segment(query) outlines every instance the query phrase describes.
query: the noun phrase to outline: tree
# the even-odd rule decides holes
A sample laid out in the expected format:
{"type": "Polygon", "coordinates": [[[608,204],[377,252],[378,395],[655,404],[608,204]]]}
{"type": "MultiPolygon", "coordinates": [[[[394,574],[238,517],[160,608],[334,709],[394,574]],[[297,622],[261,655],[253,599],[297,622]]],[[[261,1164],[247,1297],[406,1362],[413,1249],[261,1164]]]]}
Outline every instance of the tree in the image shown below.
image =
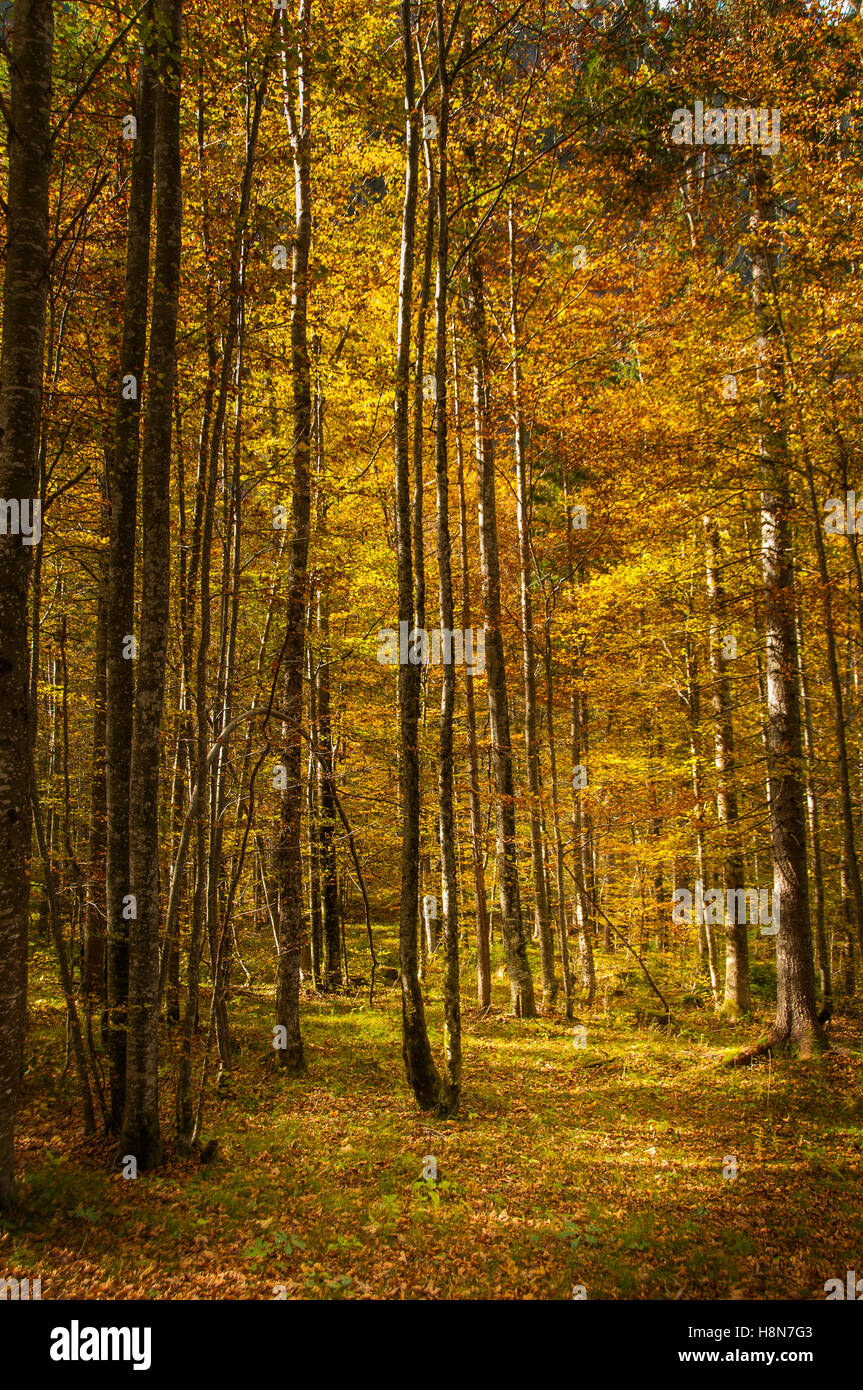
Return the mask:
{"type": "Polygon", "coordinates": [[[512,750],[501,618],[500,569],[496,513],[495,458],[494,436],[490,426],[489,369],[485,301],[482,266],[475,250],[468,256],[469,310],[473,350],[473,383],[479,499],[479,521],[489,709],[496,802],[498,879],[503,929],[513,1011],[519,1017],[535,1017],[536,1007],[523,927],[517,860],[512,750]]]}
{"type": "Polygon", "coordinates": [[[130,951],[127,1071],[121,1149],[136,1156],[139,1169],[154,1167],[161,1159],[158,1093],[159,949],[159,811],[160,765],[170,601],[170,468],[182,236],[180,133],[182,0],[157,0],[155,15],[158,35],[159,69],[154,158],[157,216],[152,322],[148,362],[148,389],[142,455],[142,515],[143,549],[140,639],[130,779],[130,874],[134,911],[130,924],[130,951]]]}
{"type": "Polygon", "coordinates": [[[4,868],[0,891],[0,1208],[14,1202],[14,1139],[26,1016],[29,894],[30,815],[29,810],[34,711],[29,702],[28,596],[33,541],[8,526],[9,504],[32,507],[39,496],[38,460],[40,440],[43,360],[49,248],[49,199],[52,147],[50,125],[54,20],[52,0],[19,0],[15,7],[9,103],[9,179],[6,206],[6,250],[0,371],[0,495],[5,516],[0,541],[0,831],[0,855],[4,868]]]}
{"type": "Polygon", "coordinates": [[[301,854],[302,756],[301,730],[307,576],[310,512],[310,460],[312,429],[310,362],[307,331],[309,255],[312,235],[311,150],[312,131],[310,53],[311,0],[300,0],[297,29],[296,68],[296,98],[286,89],[285,102],[294,155],[296,198],[296,224],[292,257],[291,344],[291,370],[293,393],[293,439],[292,534],[283,656],[282,705],[288,716],[283,757],[287,782],[282,796],[278,845],[279,917],[279,965],[276,1005],[276,1025],[285,1028],[285,1046],[276,1052],[282,1066],[298,1071],[304,1064],[299,1014],[300,956],[303,926],[302,867],[301,854]]]}
{"type": "Polygon", "coordinates": [[[803,1053],[823,1044],[823,1032],[817,1017],[809,905],[805,814],[801,776],[802,747],[794,605],[794,575],[791,534],[787,442],[782,415],[784,388],[778,329],[770,288],[776,269],[776,252],[771,242],[776,216],[769,170],[756,151],[751,186],[754,244],[751,294],[756,343],[757,382],[761,388],[761,428],[758,444],[762,475],[761,508],[763,588],[767,632],[768,760],[775,903],[778,897],[780,920],[777,942],[777,1015],[768,1046],[794,1045],[803,1053]]]}
{"type": "Polygon", "coordinates": [[[705,516],[704,521],[707,580],[711,612],[710,661],[712,676],[711,698],[714,730],[715,763],[717,778],[717,820],[724,836],[723,871],[725,937],[726,943],[724,1012],[734,1018],[749,1011],[751,1004],[746,913],[740,910],[745,871],[740,843],[735,761],[734,732],[724,643],[727,620],[725,590],[722,576],[719,531],[715,518],[705,516]]]}
{"type": "Polygon", "coordinates": [[[148,317],[151,224],[158,75],[156,65],[157,38],[152,3],[142,13],[135,120],[128,212],[122,346],[116,399],[112,463],[109,472],[110,517],[106,635],[106,814],[107,818],[106,881],[108,1038],[110,1099],[109,1128],[119,1132],[125,1104],[129,978],[130,844],[130,782],[134,703],[134,614],[139,446],[148,317]]]}
{"type": "Polygon", "coordinates": [[[533,872],[535,926],[540,948],[544,1006],[549,1009],[553,1007],[557,992],[547,886],[545,876],[540,818],[540,771],[537,735],[536,662],[534,646],[533,605],[531,590],[530,520],[527,475],[527,442],[522,410],[522,394],[516,264],[516,232],[514,206],[510,199],[508,214],[510,301],[510,342],[512,357],[512,381],[517,498],[525,713],[524,721],[532,868],[533,872]]]}
{"type": "MultiPolygon", "coordinates": [[[[401,877],[399,919],[399,950],[402,1009],[402,1049],[407,1079],[421,1108],[434,1110],[440,1098],[441,1081],[431,1053],[417,960],[420,798],[418,742],[420,676],[418,654],[412,642],[411,660],[399,662],[400,773],[402,814],[401,833],[401,877]]],[[[409,0],[402,0],[400,12],[404,78],[404,100],[406,137],[405,186],[402,222],[394,409],[394,436],[399,632],[412,628],[414,615],[414,579],[411,538],[410,444],[409,430],[410,349],[418,166],[418,140],[414,65],[409,0]]]]}

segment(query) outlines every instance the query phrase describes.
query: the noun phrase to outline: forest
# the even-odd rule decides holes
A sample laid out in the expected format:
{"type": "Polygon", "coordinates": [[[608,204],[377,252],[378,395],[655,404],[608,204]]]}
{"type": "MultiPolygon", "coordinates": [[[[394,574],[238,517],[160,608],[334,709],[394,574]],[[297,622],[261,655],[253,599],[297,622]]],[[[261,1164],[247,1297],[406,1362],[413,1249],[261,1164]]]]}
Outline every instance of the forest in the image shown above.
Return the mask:
{"type": "Polygon", "coordinates": [[[307,0],[0,0],[2,359],[0,363],[0,1289],[4,1300],[804,1300],[863,1299],[863,214],[863,24],[855,0],[307,0]]]}

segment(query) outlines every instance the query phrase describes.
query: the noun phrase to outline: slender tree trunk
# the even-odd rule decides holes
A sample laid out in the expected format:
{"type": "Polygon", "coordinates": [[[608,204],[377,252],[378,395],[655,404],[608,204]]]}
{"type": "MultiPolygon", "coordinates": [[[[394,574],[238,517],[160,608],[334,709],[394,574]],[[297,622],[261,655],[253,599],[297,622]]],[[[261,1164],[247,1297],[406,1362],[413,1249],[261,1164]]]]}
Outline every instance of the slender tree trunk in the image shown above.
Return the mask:
{"type": "MultiPolygon", "coordinates": [[[[244,243],[240,255],[239,289],[237,307],[236,398],[230,487],[225,479],[226,502],[224,524],[221,655],[218,692],[219,716],[215,733],[219,735],[232,721],[237,655],[237,641],[241,596],[242,544],[242,492],[241,469],[244,392],[245,249],[244,243]]],[[[228,1016],[227,995],[230,954],[223,945],[230,935],[226,917],[219,909],[224,906],[222,890],[224,867],[224,822],[227,811],[226,769],[231,741],[227,735],[221,742],[222,751],[216,766],[211,795],[210,837],[207,872],[208,886],[208,936],[223,964],[214,974],[214,1014],[221,1072],[232,1069],[233,1055],[228,1016]]]]}
{"type": "MultiPolygon", "coordinates": [[[[424,473],[423,464],[424,402],[427,390],[425,376],[425,347],[433,262],[436,219],[436,192],[430,139],[423,138],[421,143],[426,173],[426,216],[423,257],[416,316],[413,395],[413,560],[415,585],[414,624],[418,630],[426,629],[426,593],[424,535],[424,473]]],[[[421,909],[419,943],[419,977],[423,980],[427,960],[437,949],[437,920],[421,909]]],[[[424,901],[426,890],[430,885],[432,860],[431,845],[421,818],[420,827],[420,899],[424,901]]],[[[420,664],[420,717],[422,722],[421,745],[425,729],[428,664],[420,664]]],[[[421,85],[426,88],[426,71],[423,59],[423,44],[418,25],[415,39],[421,85]]],[[[420,746],[420,779],[422,783],[422,750],[420,746]]],[[[425,106],[419,115],[425,116],[425,106]]]]}
{"type": "MultiPolygon", "coordinates": [[[[307,835],[309,851],[309,904],[311,973],[316,989],[322,989],[324,984],[323,946],[323,925],[321,899],[320,819],[318,790],[319,780],[319,764],[313,750],[320,745],[317,706],[317,674],[314,655],[310,648],[308,656],[309,732],[311,743],[308,756],[307,792],[307,835]]],[[[312,626],[312,614],[316,582],[314,576],[310,583],[310,630],[312,626]]]]}
{"type": "MultiPolygon", "coordinates": [[[[10,119],[6,216],[6,246],[0,374],[0,496],[32,505],[39,496],[39,450],[46,298],[48,289],[51,78],[53,48],[53,8],[51,0],[16,0],[10,75],[10,119]]],[[[0,537],[0,862],[4,868],[0,880],[0,1209],[14,1202],[14,1140],[27,1006],[27,942],[29,899],[31,721],[36,715],[29,702],[28,593],[32,555],[22,536],[6,533],[0,537]]]]}
{"type": "MultiPolygon", "coordinates": [[[[552,814],[555,843],[559,941],[565,1003],[565,1015],[568,1021],[573,1017],[572,984],[568,942],[565,879],[565,858],[561,827],[555,734],[553,687],[550,595],[546,595],[544,659],[545,657],[546,717],[551,785],[552,814]]],[[[589,974],[585,981],[588,991],[588,1006],[592,1004],[595,993],[595,974],[593,970],[592,945],[589,956],[589,974]]],[[[580,861],[579,840],[575,839],[573,847],[575,875],[580,891],[584,892],[580,861]]],[[[583,963],[588,963],[585,955],[583,963]]]]}
{"type": "Polygon", "coordinates": [[[323,914],[323,934],[326,957],[326,974],[330,988],[338,988],[343,983],[340,953],[338,895],[338,870],[335,844],[336,814],[333,796],[333,747],[332,740],[329,629],[329,598],[321,591],[318,598],[318,620],[321,642],[317,676],[318,694],[319,748],[327,763],[327,769],[320,781],[320,853],[323,914]]]}
{"type": "MultiPolygon", "coordinates": [[[[318,988],[338,987],[343,980],[339,934],[339,888],[335,842],[335,807],[333,793],[334,770],[331,719],[331,698],[329,618],[329,589],[331,575],[329,571],[317,577],[314,596],[318,641],[317,659],[310,678],[314,686],[310,693],[310,706],[314,708],[313,747],[319,750],[325,761],[323,767],[319,758],[311,753],[311,796],[315,807],[313,872],[317,877],[317,905],[313,909],[311,928],[313,967],[318,988]]],[[[313,405],[313,434],[317,503],[317,531],[322,536],[326,530],[328,509],[325,489],[324,404],[320,375],[319,339],[312,339],[315,350],[315,385],[313,405]]]]}
{"type": "Polygon", "coordinates": [[[429,141],[423,141],[427,183],[426,221],[422,273],[419,283],[419,299],[416,316],[414,364],[413,465],[413,558],[415,581],[415,604],[414,623],[419,630],[426,627],[426,603],[423,494],[424,488],[423,463],[423,436],[425,383],[424,378],[426,329],[431,288],[436,216],[436,196],[429,141]]]}
{"type": "Polygon", "coordinates": [[[856,848],[855,826],[846,731],[847,717],[846,710],[847,698],[843,693],[836,642],[832,587],[822,526],[822,515],[818,504],[813,467],[808,446],[804,438],[802,450],[819,575],[828,676],[831,688],[834,731],[836,743],[842,838],[841,859],[843,898],[842,909],[849,933],[855,934],[859,947],[863,952],[863,890],[856,848]]]}
{"type": "Polygon", "coordinates": [[[543,842],[540,820],[540,773],[537,725],[536,681],[531,584],[530,524],[526,452],[526,436],[521,405],[520,329],[518,317],[516,270],[516,236],[514,210],[511,200],[508,213],[509,255],[510,326],[512,358],[512,379],[517,485],[517,515],[519,547],[523,666],[525,701],[525,739],[534,899],[535,932],[539,942],[544,1009],[552,1010],[558,992],[543,854],[543,842]]]}
{"type": "Polygon", "coordinates": [[[93,680],[93,735],[90,768],[90,784],[91,790],[87,890],[82,989],[87,1002],[88,1022],[92,1000],[105,998],[105,940],[106,902],[105,897],[106,813],[106,780],[105,757],[106,715],[107,593],[107,568],[100,567],[98,578],[97,616],[95,638],[95,668],[93,680]]]}
{"type": "MultiPolygon", "coordinates": [[[[440,1099],[441,1082],[431,1054],[418,969],[417,948],[419,874],[420,792],[418,743],[420,673],[417,659],[399,663],[399,689],[402,827],[399,937],[404,1061],[406,1076],[421,1109],[433,1110],[440,1099]]],[[[410,9],[410,0],[401,0],[402,41],[405,79],[406,165],[402,228],[394,415],[394,434],[399,623],[412,624],[414,616],[414,588],[411,535],[410,445],[409,434],[410,346],[418,165],[418,139],[410,9]]],[[[415,645],[408,655],[416,658],[415,645]]]]}
{"type": "MultiPolygon", "coordinates": [[[[575,920],[577,924],[583,989],[586,1003],[590,1006],[595,996],[595,970],[593,954],[592,927],[594,915],[593,901],[587,890],[587,857],[589,850],[584,824],[583,787],[573,784],[571,806],[571,824],[575,869],[575,920]]],[[[577,683],[577,672],[574,670],[571,688],[570,707],[570,749],[572,770],[587,766],[585,750],[582,745],[583,722],[581,708],[583,697],[577,683]]]]}
{"type": "MultiPolygon", "coordinates": [[[[435,446],[437,497],[437,554],[439,575],[440,625],[444,633],[453,631],[454,617],[450,535],[447,418],[447,315],[448,259],[447,152],[449,105],[446,44],[442,0],[435,1],[440,108],[438,124],[437,252],[435,311],[435,446]]],[[[454,651],[450,650],[450,662],[442,650],[442,698],[439,731],[439,825],[441,854],[444,946],[444,1018],[445,1081],[439,1106],[447,1114],[455,1114],[459,1105],[462,1073],[458,922],[458,877],[455,848],[453,721],[455,703],[455,678],[454,651]]]]}
{"type": "MultiPolygon", "coordinates": [[[[485,886],[482,815],[480,802],[474,679],[471,666],[465,665],[465,690],[470,786],[469,790],[471,841],[477,941],[477,997],[481,1009],[489,1009],[491,1002],[491,977],[488,909],[485,886]]],[[[467,518],[462,445],[460,423],[458,362],[454,321],[452,326],[454,423],[457,461],[459,500],[460,552],[462,591],[462,626],[465,633],[472,628],[467,538],[467,518]]]]}
{"type": "Polygon", "coordinates": [[[812,884],[814,897],[816,957],[822,997],[821,1022],[832,1015],[832,986],[830,953],[828,945],[825,920],[822,854],[819,806],[815,786],[815,761],[814,738],[801,616],[798,606],[796,613],[796,624],[799,664],[801,704],[805,756],[807,809],[812,857],[812,884]]]}
{"type": "Polygon", "coordinates": [[[722,578],[718,525],[713,517],[704,517],[704,528],[708,596],[710,607],[710,659],[712,679],[711,701],[713,714],[715,761],[717,780],[717,820],[723,843],[723,875],[726,948],[724,1014],[734,1018],[749,1012],[751,1006],[748,935],[745,908],[742,922],[736,920],[741,914],[741,904],[746,899],[739,894],[744,887],[744,863],[741,845],[737,798],[734,737],[730,692],[723,638],[727,623],[727,608],[724,583],[722,578]]]}
{"type": "MultiPolygon", "coordinates": [[[[317,686],[317,715],[319,726],[317,746],[325,761],[325,768],[315,758],[320,790],[319,850],[323,917],[323,939],[326,956],[326,977],[329,988],[338,988],[342,983],[342,967],[339,920],[339,881],[335,842],[336,812],[333,792],[334,780],[331,704],[331,674],[329,574],[317,590],[317,620],[319,635],[319,650],[316,676],[317,686]]],[[[323,426],[323,398],[318,381],[315,397],[313,426],[315,436],[316,468],[321,498],[319,524],[321,531],[326,527],[327,506],[323,496],[323,478],[325,462],[323,426]]]]}
{"type": "Polygon", "coordinates": [[[116,1132],[121,1126],[125,1101],[129,972],[130,820],[129,796],[134,702],[134,667],[130,645],[135,633],[135,561],[140,415],[143,390],[147,328],[157,80],[155,27],[151,2],[142,15],[136,111],[137,134],[132,146],[132,169],[129,199],[122,346],[115,423],[113,468],[109,482],[110,500],[106,708],[107,904],[107,939],[108,1049],[110,1085],[109,1128],[116,1132]]]}
{"type": "MultiPolygon", "coordinates": [[[[75,851],[70,775],[69,740],[68,662],[67,655],[68,626],[66,614],[63,610],[58,633],[61,685],[62,766],[63,786],[63,844],[65,859],[65,870],[70,922],[69,927],[71,968],[74,976],[75,963],[83,972],[83,948],[81,912],[84,901],[84,882],[82,870],[75,851]]],[[[65,596],[62,587],[59,598],[61,606],[65,596]]]]}
{"type": "Polygon", "coordinates": [[[182,0],[157,0],[159,75],[155,144],[155,174],[157,217],[152,320],[148,366],[148,392],[141,465],[143,550],[140,642],[130,782],[130,869],[135,911],[130,924],[130,958],[126,1095],[121,1148],[137,1158],[139,1170],[155,1166],[161,1159],[158,1096],[159,950],[159,774],[169,618],[171,557],[170,536],[171,448],[182,233],[180,137],[180,72],[182,0]]]}
{"type": "Polygon", "coordinates": [[[500,579],[496,509],[494,436],[489,421],[489,375],[485,302],[482,269],[473,250],[469,256],[470,316],[474,350],[474,397],[479,500],[479,524],[488,694],[496,800],[498,873],[503,935],[513,1011],[519,1017],[536,1017],[536,1006],[522,918],[519,887],[511,739],[501,619],[500,579]]]}
{"type": "MultiPolygon", "coordinates": [[[[185,812],[185,793],[188,745],[186,741],[186,704],[185,689],[181,673],[181,688],[179,704],[179,724],[176,741],[171,795],[172,851],[179,844],[185,812]]],[[[180,955],[178,938],[175,934],[171,940],[165,939],[162,951],[168,954],[164,969],[167,985],[165,998],[166,1006],[166,1018],[169,1024],[176,1026],[180,1020],[180,955]]]]}
{"type": "Polygon", "coordinates": [[[296,106],[286,98],[294,158],[296,208],[292,263],[291,341],[293,398],[292,533],[283,654],[282,704],[287,717],[283,758],[286,769],[286,786],[281,802],[277,852],[279,892],[279,956],[276,1001],[276,1026],[285,1028],[285,1046],[276,1050],[277,1061],[289,1070],[298,1071],[304,1066],[299,1010],[300,960],[303,932],[302,858],[301,853],[303,672],[310,513],[310,459],[312,436],[311,379],[307,327],[308,271],[312,230],[311,157],[310,18],[311,0],[300,0],[296,32],[296,106]]]}
{"type": "MultiPolygon", "coordinates": [[[[703,888],[706,883],[705,830],[704,823],[705,809],[700,725],[701,721],[701,700],[696,652],[691,636],[688,632],[685,641],[687,686],[686,705],[689,734],[690,757],[695,825],[697,878],[703,888]]],[[[709,977],[714,1004],[719,1006],[720,992],[719,971],[716,938],[712,922],[699,921],[697,925],[699,936],[699,954],[709,977]]]]}

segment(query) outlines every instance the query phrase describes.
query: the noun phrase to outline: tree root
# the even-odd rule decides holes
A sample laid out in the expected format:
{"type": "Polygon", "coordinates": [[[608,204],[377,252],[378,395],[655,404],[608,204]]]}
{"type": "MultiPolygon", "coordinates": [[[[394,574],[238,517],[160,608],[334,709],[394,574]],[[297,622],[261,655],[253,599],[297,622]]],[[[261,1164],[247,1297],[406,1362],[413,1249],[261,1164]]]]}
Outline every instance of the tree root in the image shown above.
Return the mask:
{"type": "Polygon", "coordinates": [[[721,1063],[721,1067],[732,1068],[740,1067],[759,1058],[796,1050],[799,1056],[805,1059],[815,1054],[820,1054],[830,1050],[830,1044],[821,1032],[811,1032],[800,1038],[793,1038],[788,1031],[778,1032],[774,1030],[764,1041],[746,1049],[721,1063]]]}

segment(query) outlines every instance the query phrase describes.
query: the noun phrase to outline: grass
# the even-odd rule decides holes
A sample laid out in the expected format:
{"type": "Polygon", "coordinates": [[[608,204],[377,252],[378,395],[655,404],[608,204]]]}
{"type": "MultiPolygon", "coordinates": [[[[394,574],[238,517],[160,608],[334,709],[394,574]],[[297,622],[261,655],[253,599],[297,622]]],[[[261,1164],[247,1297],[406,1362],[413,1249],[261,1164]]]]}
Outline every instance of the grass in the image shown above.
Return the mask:
{"type": "MultiPolygon", "coordinates": [[[[743,1026],[717,1021],[685,966],[649,957],[675,1012],[672,1028],[644,1027],[635,1020],[653,1007],[646,986],[619,955],[599,955],[600,1003],[568,1024],[559,1016],[521,1023],[507,1016],[508,987],[496,968],[493,1010],[483,1018],[473,1005],[469,962],[464,973],[464,1098],[459,1118],[443,1122],[419,1113],[403,1078],[398,988],[378,988],[373,1010],[362,985],[345,994],[304,998],[303,1023],[308,1069],[299,1079],[278,1072],[272,1050],[271,959],[248,960],[254,988],[234,992],[230,1017],[239,1055],[227,1085],[208,1098],[203,1139],[219,1139],[212,1163],[180,1162],[169,1141],[164,1166],[132,1180],[122,1178],[107,1140],[82,1139],[73,1076],[65,1067],[64,1019],[48,948],[34,950],[28,1059],[20,1124],[20,1209],[0,1230],[0,1274],[42,1277],[42,1298],[567,1298],[582,1283],[589,1298],[824,1299],[824,1280],[863,1266],[863,1079],[860,1021],[840,1015],[832,1026],[833,1050],[823,1058],[766,1062],[736,1071],[717,1066],[724,1056],[764,1033],[774,981],[769,961],[755,970],[758,1013],[743,1026]],[[576,1025],[587,1028],[587,1047],[572,1044],[576,1025]]],[[[168,1057],[163,1078],[163,1125],[170,1141],[175,1063],[168,1057]]],[[[431,973],[429,1015],[435,1049],[440,1045],[439,977],[431,973]]],[[[360,960],[362,935],[351,931],[352,960],[360,960]]]]}

